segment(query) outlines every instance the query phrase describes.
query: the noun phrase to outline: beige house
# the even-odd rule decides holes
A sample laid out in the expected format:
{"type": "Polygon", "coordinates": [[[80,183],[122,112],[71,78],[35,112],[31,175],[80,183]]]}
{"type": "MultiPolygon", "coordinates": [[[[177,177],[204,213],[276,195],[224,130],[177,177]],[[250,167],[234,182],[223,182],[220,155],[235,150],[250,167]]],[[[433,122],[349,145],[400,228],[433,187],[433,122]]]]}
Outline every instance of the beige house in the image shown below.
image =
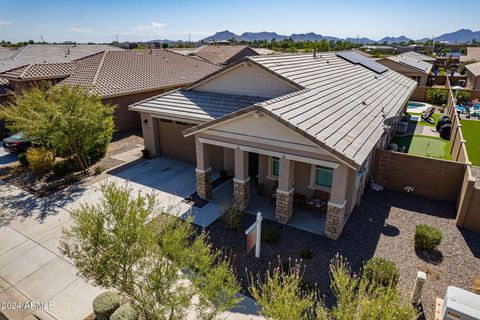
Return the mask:
{"type": "Polygon", "coordinates": [[[465,55],[460,56],[460,62],[475,61],[480,62],[480,47],[467,47],[466,50],[467,50],[465,55]]]}
{"type": "Polygon", "coordinates": [[[326,220],[324,234],[333,239],[338,238],[351,212],[360,201],[367,181],[375,148],[386,144],[396,124],[396,116],[402,114],[410,97],[416,86],[416,82],[353,52],[339,53],[278,55],[249,57],[210,75],[181,90],[170,92],[132,105],[129,109],[141,113],[145,146],[152,154],[172,157],[196,164],[197,194],[207,200],[216,192],[212,187],[212,168],[222,170],[233,177],[233,203],[241,209],[247,208],[255,185],[275,201],[275,220],[286,224],[295,213],[294,201],[326,195],[326,220]]]}
{"type": "Polygon", "coordinates": [[[475,63],[466,65],[466,73],[467,79],[466,88],[472,90],[480,90],[480,62],[475,63]]]}
{"type": "Polygon", "coordinates": [[[395,71],[416,81],[419,86],[426,86],[427,84],[428,76],[433,66],[433,64],[423,61],[421,57],[414,57],[413,52],[412,53],[400,54],[401,55],[391,56],[377,60],[375,61],[395,71]]]}

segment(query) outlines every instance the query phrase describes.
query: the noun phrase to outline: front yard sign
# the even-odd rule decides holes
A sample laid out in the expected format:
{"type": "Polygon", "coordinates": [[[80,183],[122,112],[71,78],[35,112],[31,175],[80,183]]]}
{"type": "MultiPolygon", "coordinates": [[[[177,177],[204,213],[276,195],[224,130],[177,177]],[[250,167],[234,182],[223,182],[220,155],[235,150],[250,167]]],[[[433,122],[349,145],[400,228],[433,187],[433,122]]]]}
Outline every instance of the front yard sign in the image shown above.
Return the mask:
{"type": "Polygon", "coordinates": [[[255,257],[259,258],[260,257],[261,235],[261,222],[263,218],[262,217],[260,212],[258,212],[256,221],[245,231],[245,233],[247,237],[247,253],[250,252],[255,246],[255,257]]]}

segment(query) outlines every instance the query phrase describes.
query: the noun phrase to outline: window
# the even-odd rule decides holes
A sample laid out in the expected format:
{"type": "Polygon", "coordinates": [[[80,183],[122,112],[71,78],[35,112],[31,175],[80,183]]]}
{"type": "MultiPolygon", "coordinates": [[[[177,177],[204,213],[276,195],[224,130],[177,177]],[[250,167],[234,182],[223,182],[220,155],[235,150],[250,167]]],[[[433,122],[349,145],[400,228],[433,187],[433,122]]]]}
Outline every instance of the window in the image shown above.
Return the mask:
{"type": "Polygon", "coordinates": [[[314,182],[315,186],[325,187],[326,188],[331,188],[332,186],[333,174],[333,170],[334,169],[316,165],[315,170],[314,182]]]}
{"type": "Polygon", "coordinates": [[[280,164],[279,159],[278,157],[272,157],[271,164],[271,176],[274,177],[278,177],[279,175],[279,168],[280,164]]]}

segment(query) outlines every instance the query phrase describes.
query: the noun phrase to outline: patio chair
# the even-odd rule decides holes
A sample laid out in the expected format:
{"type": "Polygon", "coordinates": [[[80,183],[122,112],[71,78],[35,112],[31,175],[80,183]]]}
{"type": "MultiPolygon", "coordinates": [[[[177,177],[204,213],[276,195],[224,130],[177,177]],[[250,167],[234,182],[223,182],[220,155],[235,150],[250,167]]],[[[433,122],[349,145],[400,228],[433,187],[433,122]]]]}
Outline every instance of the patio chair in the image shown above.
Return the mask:
{"type": "Polygon", "coordinates": [[[330,198],[330,194],[317,189],[317,190],[314,191],[313,197],[310,198],[307,204],[307,212],[311,209],[315,209],[320,210],[326,209],[328,202],[330,198]]]}
{"type": "Polygon", "coordinates": [[[277,196],[278,182],[279,181],[274,181],[271,188],[270,195],[270,203],[271,205],[274,201],[276,203],[277,196]]]}
{"type": "Polygon", "coordinates": [[[429,107],[421,116],[421,120],[424,121],[428,122],[432,124],[436,123],[432,116],[435,112],[435,108],[433,107],[429,107]]]}

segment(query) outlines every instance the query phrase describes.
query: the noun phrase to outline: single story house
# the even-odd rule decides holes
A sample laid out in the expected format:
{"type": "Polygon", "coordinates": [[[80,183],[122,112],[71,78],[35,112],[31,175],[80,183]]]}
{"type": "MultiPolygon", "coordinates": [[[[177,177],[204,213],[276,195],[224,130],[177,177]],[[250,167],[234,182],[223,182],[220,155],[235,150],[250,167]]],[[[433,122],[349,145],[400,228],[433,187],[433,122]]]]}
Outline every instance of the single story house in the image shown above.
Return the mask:
{"type": "Polygon", "coordinates": [[[161,49],[146,49],[139,50],[106,51],[88,56],[71,62],[48,64],[31,64],[1,73],[0,76],[9,80],[11,89],[20,90],[26,89],[43,81],[73,86],[82,86],[102,97],[103,103],[117,106],[114,114],[116,127],[118,131],[141,126],[139,114],[128,111],[128,106],[134,103],[173,89],[184,86],[220,69],[220,66],[191,57],[185,56],[161,49]]]}
{"type": "Polygon", "coordinates": [[[466,88],[472,90],[480,90],[480,62],[476,62],[476,63],[466,65],[466,70],[465,75],[466,73],[467,79],[466,88]]]}
{"type": "Polygon", "coordinates": [[[480,47],[467,47],[466,50],[467,50],[465,55],[461,55],[460,58],[460,62],[475,61],[480,62],[480,47]]]}
{"type": "Polygon", "coordinates": [[[286,224],[294,213],[293,201],[300,196],[311,198],[318,195],[328,199],[325,235],[334,239],[338,238],[349,215],[361,199],[371,167],[374,150],[388,142],[417,84],[412,80],[354,52],[312,54],[284,54],[248,57],[214,73],[182,89],[160,95],[132,105],[129,109],[141,113],[145,147],[153,154],[170,157],[196,164],[197,194],[204,199],[212,197],[212,166],[233,176],[233,203],[242,210],[249,206],[251,184],[258,184],[276,200],[275,219],[286,224]]]}
{"type": "Polygon", "coordinates": [[[430,56],[416,52],[410,51],[404,53],[402,53],[401,56],[414,59],[428,63],[433,64],[435,63],[436,59],[435,57],[430,56]]]}
{"type": "Polygon", "coordinates": [[[220,65],[228,65],[240,60],[248,56],[255,56],[260,54],[255,50],[246,45],[220,45],[207,45],[199,47],[196,51],[191,53],[191,55],[202,59],[209,62],[220,65]]]}
{"type": "Polygon", "coordinates": [[[427,84],[428,76],[432,70],[433,64],[428,63],[413,57],[412,55],[408,55],[400,54],[400,55],[385,57],[375,61],[395,71],[416,81],[419,86],[426,86],[427,84]]]}

